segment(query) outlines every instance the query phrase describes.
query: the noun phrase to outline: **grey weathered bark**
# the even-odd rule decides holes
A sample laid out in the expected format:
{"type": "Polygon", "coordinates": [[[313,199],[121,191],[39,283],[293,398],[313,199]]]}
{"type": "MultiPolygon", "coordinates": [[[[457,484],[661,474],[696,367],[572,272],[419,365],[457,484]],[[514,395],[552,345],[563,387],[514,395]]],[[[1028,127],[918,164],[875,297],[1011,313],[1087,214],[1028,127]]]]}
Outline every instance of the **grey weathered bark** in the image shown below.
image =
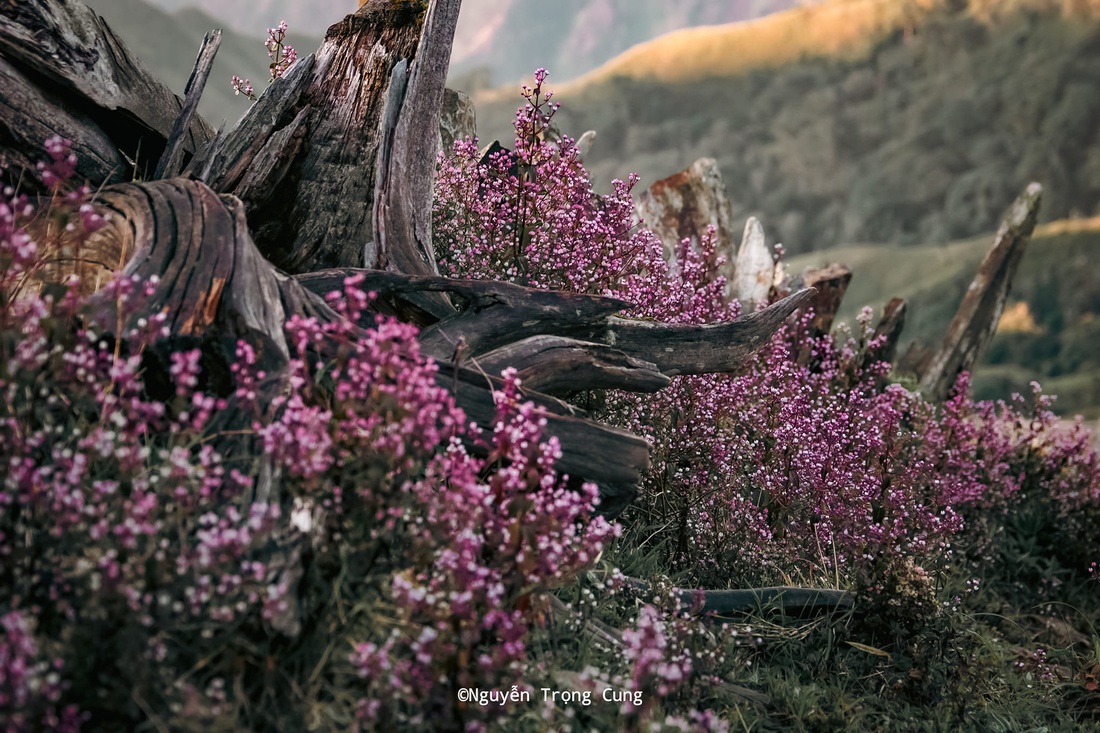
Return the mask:
{"type": "Polygon", "coordinates": [[[183,108],[169,135],[166,148],[159,161],[153,177],[157,179],[177,176],[181,169],[184,156],[184,138],[197,109],[221,41],[221,29],[214,29],[204,37],[192,72],[185,87],[185,100],[183,108]]]}
{"type": "Polygon", "coordinates": [[[411,274],[439,275],[432,243],[432,210],[436,164],[439,152],[439,132],[445,82],[461,0],[430,0],[421,41],[409,71],[407,87],[391,85],[390,91],[403,90],[388,96],[381,142],[382,147],[376,176],[373,215],[376,256],[364,258],[365,266],[411,274]]]}
{"type": "Polygon", "coordinates": [[[762,310],[751,313],[731,322],[692,326],[612,317],[604,330],[592,334],[592,338],[606,343],[632,356],[654,362],[662,373],[670,376],[713,373],[736,373],[745,367],[749,356],[764,345],[792,313],[807,303],[814,295],[812,288],[798,292],[762,310]]]}
{"type": "Polygon", "coordinates": [[[670,384],[671,378],[660,372],[653,363],[631,357],[620,351],[601,344],[596,344],[559,336],[541,335],[527,338],[501,347],[476,358],[476,364],[490,374],[500,374],[505,367],[515,368],[525,387],[550,394],[570,395],[585,390],[617,388],[639,393],[656,392],[670,384]]]}
{"type": "Polygon", "coordinates": [[[932,357],[921,377],[921,387],[930,399],[941,400],[945,398],[961,372],[970,369],[982,354],[995,332],[1009,294],[1012,281],[1037,221],[1042,189],[1039,183],[1030,183],[1024,192],[1011,206],[995,237],[994,243],[981,265],[950,325],[941,347],[932,357]]]}
{"type": "Polygon", "coordinates": [[[267,258],[286,272],[299,273],[335,267],[360,267],[379,263],[371,222],[384,111],[395,66],[416,56],[425,17],[424,4],[413,0],[373,0],[331,27],[316,54],[298,61],[284,77],[273,83],[234,128],[226,133],[189,169],[219,192],[236,194],[244,202],[256,244],[267,258]],[[252,169],[260,165],[262,176],[252,169]]]}
{"type": "MultiPolygon", "coordinates": [[[[182,107],[182,101],[133,58],[103,20],[78,0],[34,0],[8,3],[0,17],[0,140],[0,166],[21,173],[23,190],[38,191],[45,189],[33,165],[40,159],[45,138],[57,133],[73,141],[78,160],[76,178],[98,184],[151,176],[182,107]]],[[[181,139],[183,151],[192,155],[212,137],[213,131],[201,118],[193,117],[181,139]]]]}

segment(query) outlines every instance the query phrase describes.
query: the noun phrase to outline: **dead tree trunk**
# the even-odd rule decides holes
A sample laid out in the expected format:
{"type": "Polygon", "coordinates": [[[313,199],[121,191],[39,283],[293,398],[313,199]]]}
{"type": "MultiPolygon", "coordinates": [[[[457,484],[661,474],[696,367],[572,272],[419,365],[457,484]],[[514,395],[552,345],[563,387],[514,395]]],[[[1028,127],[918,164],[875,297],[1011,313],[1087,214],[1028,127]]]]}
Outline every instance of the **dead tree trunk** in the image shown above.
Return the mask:
{"type": "MultiPolygon", "coordinates": [[[[527,382],[525,396],[536,404],[563,453],[556,466],[574,481],[591,480],[600,487],[602,514],[616,516],[632,501],[649,462],[648,443],[634,434],[602,423],[554,395],[607,387],[647,392],[663,388],[673,375],[736,371],[813,292],[804,290],[738,321],[699,327],[635,321],[615,315],[629,305],[609,298],[528,289],[505,283],[439,278],[431,245],[430,214],[446,64],[460,0],[368,0],[358,12],[332,27],[318,52],[300,61],[268,89],[237,126],[212,140],[210,128],[185,105],[135,64],[103,22],[74,0],[33,0],[0,19],[0,162],[17,175],[31,176],[47,129],[75,140],[79,177],[103,188],[94,205],[110,217],[108,226],[92,236],[79,267],[84,283],[101,283],[116,269],[145,280],[157,275],[157,290],[132,321],[154,312],[166,314],[170,336],[145,354],[147,385],[170,387],[167,354],[178,348],[200,348],[206,391],[231,396],[236,341],[251,343],[272,392],[283,392],[291,353],[284,330],[294,315],[329,323],[341,318],[323,298],[353,273],[366,275],[365,287],[378,293],[377,310],[419,325],[422,351],[440,364],[438,379],[473,422],[491,427],[502,368],[516,366],[527,382]],[[148,180],[159,159],[168,175],[182,162],[187,178],[148,180]],[[148,182],[126,184],[137,173],[148,182]]],[[[309,539],[288,529],[272,559],[289,580],[301,573],[301,549],[309,539]]],[[[263,501],[284,501],[279,473],[261,461],[255,492],[263,501]]],[[[112,301],[98,302],[100,331],[122,340],[133,323],[119,322],[112,301]]],[[[229,455],[251,450],[250,438],[228,429],[217,448],[229,455]]],[[[276,621],[278,630],[293,638],[301,629],[299,610],[294,606],[276,621]]],[[[199,86],[211,54],[200,53],[194,83],[199,86]]],[[[322,342],[314,347],[324,356],[333,356],[339,344],[322,342]]]]}

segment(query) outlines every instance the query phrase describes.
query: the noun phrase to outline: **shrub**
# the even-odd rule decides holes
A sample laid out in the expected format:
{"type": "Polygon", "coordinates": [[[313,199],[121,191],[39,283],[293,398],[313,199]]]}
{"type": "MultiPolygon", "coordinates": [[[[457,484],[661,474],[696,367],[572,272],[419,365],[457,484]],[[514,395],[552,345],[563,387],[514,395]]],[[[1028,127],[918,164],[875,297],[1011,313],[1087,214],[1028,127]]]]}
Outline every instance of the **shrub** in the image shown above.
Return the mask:
{"type": "MultiPolygon", "coordinates": [[[[955,548],[981,554],[1005,512],[1017,510],[1022,495],[1046,497],[1048,511],[1060,514],[1076,548],[1090,540],[1093,507],[1098,506],[1096,458],[1083,428],[1064,438],[1041,396],[1030,415],[1021,406],[975,402],[968,395],[968,377],[962,374],[953,397],[940,408],[899,385],[881,386],[891,366],[866,357],[872,344],[871,313],[865,309],[854,334],[816,335],[811,330],[812,313],[787,326],[747,365],[746,374],[680,377],[657,395],[612,394],[606,397],[604,416],[652,441],[653,464],[636,507],[626,516],[629,540],[662,546],[666,569],[701,584],[770,582],[797,577],[809,582],[881,575],[889,568],[947,565],[955,548]]],[[[515,148],[478,162],[475,140],[457,142],[452,156],[442,156],[435,215],[436,247],[449,275],[503,277],[528,285],[613,295],[633,302],[630,315],[695,324],[731,319],[740,313],[739,303],[724,301],[712,236],[693,247],[684,241],[669,264],[661,261],[660,245],[636,223],[629,197],[637,178],[615,182],[612,196],[597,197],[568,137],[556,145],[546,138],[557,107],[543,88],[546,72],[538,70],[535,88],[524,88],[525,105],[517,114],[515,148]]]]}
{"type": "Polygon", "coordinates": [[[330,300],[349,319],[327,327],[305,318],[286,324],[294,358],[282,376],[258,372],[253,344],[239,342],[231,394],[208,394],[200,349],[179,347],[153,315],[115,340],[97,314],[110,302],[124,317],[139,314],[157,285],[119,277],[92,299],[80,295],[77,281],[56,287],[33,280],[46,251],[29,234],[35,207],[9,190],[0,213],[4,281],[0,284],[0,463],[5,467],[0,506],[0,617],[7,633],[0,649],[0,704],[11,729],[130,729],[145,718],[180,729],[296,728],[390,725],[476,729],[502,710],[460,705],[457,688],[520,685],[528,662],[526,647],[541,594],[590,565],[618,530],[593,514],[595,486],[566,490],[567,477],[556,473],[557,442],[541,439],[542,421],[507,374],[492,435],[480,435],[436,381],[436,367],[417,350],[416,329],[382,317],[362,335],[350,325],[371,301],[352,277],[330,300]],[[166,379],[172,388],[162,402],[149,397],[150,380],[166,379]],[[150,357],[168,348],[164,376],[150,357]]]}

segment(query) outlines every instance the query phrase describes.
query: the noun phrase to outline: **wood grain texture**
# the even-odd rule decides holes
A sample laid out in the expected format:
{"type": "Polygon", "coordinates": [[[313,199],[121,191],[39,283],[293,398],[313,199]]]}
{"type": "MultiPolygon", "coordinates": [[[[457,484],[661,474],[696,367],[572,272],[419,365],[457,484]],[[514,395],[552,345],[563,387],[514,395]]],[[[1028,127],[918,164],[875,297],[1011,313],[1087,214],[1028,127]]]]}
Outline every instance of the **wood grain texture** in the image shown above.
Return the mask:
{"type": "Polygon", "coordinates": [[[970,369],[977,361],[994,335],[1010,291],[1011,284],[1037,221],[1043,186],[1032,182],[1010,207],[995,236],[994,241],[951,322],[940,348],[931,358],[921,378],[921,388],[932,400],[942,400],[947,397],[959,374],[970,369]]]}
{"type": "Polygon", "coordinates": [[[525,387],[553,395],[570,395],[581,391],[616,388],[638,393],[656,392],[670,384],[671,379],[660,372],[654,364],[628,356],[624,353],[610,347],[558,336],[542,335],[527,338],[498,348],[474,359],[480,369],[498,376],[507,367],[515,368],[525,387]]]}
{"type": "MultiPolygon", "coordinates": [[[[29,0],[8,4],[0,15],[0,56],[11,69],[18,70],[51,105],[47,108],[21,107],[25,116],[33,112],[39,126],[50,127],[53,123],[51,110],[69,123],[69,137],[84,147],[95,147],[84,138],[101,139],[103,135],[132,163],[117,171],[114,159],[106,177],[88,178],[95,187],[106,182],[151,175],[184,103],[134,58],[102,19],[78,0],[29,0]],[[95,126],[87,131],[72,127],[72,121],[90,121],[95,126]]],[[[196,115],[181,137],[183,150],[192,155],[213,136],[213,129],[196,115]]],[[[36,149],[23,152],[28,157],[41,154],[42,140],[35,140],[36,149]]],[[[36,179],[33,168],[25,171],[25,179],[32,188],[36,179]]]]}
{"type": "Polygon", "coordinates": [[[811,300],[816,292],[812,289],[806,289],[788,296],[764,309],[729,322],[698,326],[645,321],[613,317],[603,330],[590,334],[590,340],[606,344],[637,358],[653,362],[661,372],[669,376],[714,373],[736,373],[744,368],[749,357],[765,344],[791,314],[811,300]]]}
{"type": "Polygon", "coordinates": [[[415,58],[425,18],[424,4],[410,0],[374,0],[331,27],[317,53],[296,63],[285,76],[271,85],[238,124],[221,139],[211,157],[192,169],[218,192],[238,195],[244,202],[256,244],[265,257],[287,272],[300,273],[336,267],[360,267],[377,259],[371,225],[381,125],[393,71],[399,62],[415,58]],[[260,165],[267,174],[249,173],[252,165],[260,165]],[[271,136],[278,136],[272,147],[262,151],[271,136]]]}
{"type": "Polygon", "coordinates": [[[181,171],[185,150],[187,131],[196,112],[221,41],[221,29],[215,29],[204,36],[194,67],[186,85],[184,106],[176,120],[166,142],[166,148],[159,160],[153,177],[157,179],[175,177],[181,171]]]}

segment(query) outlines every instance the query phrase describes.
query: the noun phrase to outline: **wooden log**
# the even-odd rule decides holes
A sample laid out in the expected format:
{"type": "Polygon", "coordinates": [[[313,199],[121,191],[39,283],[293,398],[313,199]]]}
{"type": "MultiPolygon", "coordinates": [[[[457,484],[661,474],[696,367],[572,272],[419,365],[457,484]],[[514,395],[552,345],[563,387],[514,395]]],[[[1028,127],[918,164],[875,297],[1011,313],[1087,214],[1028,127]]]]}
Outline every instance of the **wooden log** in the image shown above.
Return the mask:
{"type": "Polygon", "coordinates": [[[750,355],[764,345],[794,311],[806,304],[814,295],[815,290],[807,289],[791,295],[764,309],[725,323],[698,326],[644,321],[615,317],[608,319],[608,326],[600,332],[590,334],[590,340],[608,344],[636,358],[653,362],[661,372],[669,376],[714,373],[735,373],[743,370],[750,355]]]}
{"type": "MultiPolygon", "coordinates": [[[[52,130],[73,140],[78,159],[77,178],[97,185],[151,175],[184,104],[136,60],[100,17],[78,0],[35,0],[8,4],[0,15],[0,70],[4,82],[0,87],[0,105],[6,108],[0,126],[9,134],[0,136],[0,161],[11,171],[21,171],[24,190],[44,190],[33,163],[42,155],[42,130],[52,130]]],[[[200,149],[214,134],[210,126],[194,115],[183,138],[183,149],[190,155],[200,149]]]]}
{"type": "Polygon", "coordinates": [[[873,332],[872,340],[881,340],[878,346],[867,350],[862,363],[864,370],[877,362],[884,362],[893,363],[896,357],[899,340],[904,328],[907,312],[907,302],[900,298],[893,298],[886,306],[882,315],[873,332]]]}
{"type": "Polygon", "coordinates": [[[852,277],[852,271],[845,265],[834,263],[825,267],[808,269],[802,274],[802,287],[814,288],[817,292],[808,305],[814,310],[814,318],[811,326],[816,337],[830,333],[837,313],[852,277]]]}
{"type": "Polygon", "coordinates": [[[1014,276],[1036,223],[1041,199],[1042,187],[1037,183],[1030,183],[1024,192],[1011,206],[995,237],[993,245],[981,265],[949,327],[942,344],[931,360],[921,377],[921,388],[930,399],[939,400],[945,399],[960,373],[971,369],[983,352],[995,332],[1009,294],[1014,276]]]}
{"type": "Polygon", "coordinates": [[[734,251],[732,209],[716,159],[702,157],[686,169],[654,183],[637,199],[636,210],[644,225],[656,234],[663,244],[668,258],[678,251],[682,240],[690,239],[693,247],[698,246],[710,226],[714,227],[716,252],[726,255],[726,264],[717,270],[727,280],[727,296],[734,297],[734,270],[736,255],[734,251]]]}
{"type": "Polygon", "coordinates": [[[74,176],[78,182],[121,182],[131,166],[110,135],[99,126],[88,114],[58,95],[44,91],[0,54],[0,140],[7,142],[0,144],[0,167],[8,185],[19,183],[21,190],[39,193],[47,188],[37,173],[36,164],[45,157],[44,142],[56,134],[73,142],[72,149],[78,160],[74,176]]]}
{"type": "MultiPolygon", "coordinates": [[[[764,344],[793,312],[807,303],[815,295],[812,289],[801,290],[766,308],[730,322],[704,325],[671,324],[612,316],[630,304],[611,298],[562,292],[536,290],[504,282],[409,277],[397,274],[369,273],[363,287],[389,297],[416,290],[445,290],[456,294],[461,311],[422,330],[420,341],[426,352],[441,359],[449,359],[460,342],[471,356],[480,355],[524,338],[541,335],[558,335],[607,346],[652,365],[667,376],[741,371],[749,357],[764,344]]],[[[351,270],[333,270],[298,276],[299,281],[316,292],[331,292],[351,270]]]]}
{"type": "Polygon", "coordinates": [[[109,215],[107,227],[94,234],[89,245],[104,262],[123,263],[122,274],[147,280],[157,278],[157,290],[139,311],[117,322],[114,302],[109,299],[101,301],[104,328],[125,333],[153,313],[165,314],[165,325],[173,338],[183,338],[206,345],[206,363],[224,378],[233,360],[236,341],[243,338],[257,349],[258,367],[274,375],[285,368],[290,354],[284,327],[291,315],[316,318],[323,324],[340,318],[322,299],[270,265],[259,253],[249,235],[242,202],[232,197],[221,197],[201,182],[173,179],[142,184],[122,184],[104,189],[96,199],[96,208],[109,215]]]}
{"type": "Polygon", "coordinates": [[[233,129],[219,135],[190,162],[184,174],[205,182],[216,191],[235,195],[245,203],[246,209],[263,201],[282,186],[299,154],[300,142],[309,130],[308,122],[313,112],[306,100],[305,95],[312,80],[316,62],[315,55],[309,55],[296,62],[289,70],[266,89],[233,129]]]}
{"type": "MultiPolygon", "coordinates": [[[[636,497],[643,472],[649,468],[649,447],[645,440],[627,431],[594,422],[579,416],[564,414],[566,410],[578,412],[559,402],[561,412],[552,412],[547,403],[553,398],[523,389],[524,395],[543,408],[541,415],[547,422],[543,434],[558,438],[562,453],[555,465],[558,470],[576,480],[589,480],[597,484],[600,490],[599,513],[609,517],[618,516],[636,497]]],[[[463,409],[469,419],[490,430],[495,423],[496,406],[490,387],[500,389],[500,381],[477,371],[441,364],[439,382],[453,394],[457,405],[463,409]]]]}
{"type": "Polygon", "coordinates": [[[296,276],[299,282],[318,293],[327,293],[340,288],[344,278],[353,273],[363,275],[363,289],[376,292],[392,313],[425,326],[420,335],[421,345],[425,352],[440,359],[449,359],[461,341],[471,356],[479,355],[526,337],[545,334],[558,334],[603,324],[609,316],[628,307],[628,303],[617,299],[556,291],[537,290],[502,281],[484,281],[408,275],[350,268],[330,270],[296,276]],[[419,310],[420,302],[413,297],[422,292],[447,292],[459,307],[459,312],[441,321],[419,310]]]}
{"type": "Polygon", "coordinates": [[[212,67],[221,39],[221,29],[216,29],[206,34],[201,45],[194,67],[185,88],[185,100],[184,105],[168,137],[166,148],[159,161],[153,179],[169,178],[178,175],[182,166],[186,132],[196,111],[212,67]]]}
{"type": "Polygon", "coordinates": [[[734,284],[732,294],[741,302],[744,313],[752,313],[758,306],[766,301],[775,280],[775,264],[771,253],[766,246],[764,230],[759,221],[754,217],[750,217],[746,223],[736,260],[734,284]]]}
{"type": "MultiPolygon", "coordinates": [[[[99,299],[101,330],[121,338],[151,313],[163,315],[170,340],[148,354],[163,367],[172,344],[200,347],[211,392],[232,392],[231,365],[237,340],[250,342],[277,390],[290,355],[283,329],[290,316],[303,316],[326,324],[339,318],[321,295],[335,286],[333,271],[295,279],[268,261],[302,267],[373,253],[400,272],[372,272],[365,286],[379,285],[395,313],[420,319],[424,349],[442,363],[439,380],[450,385],[460,406],[487,427],[494,419],[493,393],[500,381],[461,364],[459,346],[497,369],[515,357],[534,384],[568,392],[570,377],[552,374],[568,363],[575,385],[655,390],[675,374],[736,370],[809,294],[804,292],[737,322],[698,327],[614,318],[628,304],[609,298],[531,290],[510,284],[447,280],[431,273],[429,210],[443,76],[458,0],[431,2],[425,23],[422,2],[373,0],[332,29],[318,54],[302,60],[272,85],[237,126],[192,160],[189,171],[218,189],[197,180],[175,179],[107,187],[96,205],[110,223],[90,239],[82,267],[99,268],[88,283],[102,282],[105,274],[121,266],[125,275],[159,281],[144,309],[119,320],[112,301],[99,299]],[[384,237],[349,257],[348,242],[369,231],[371,194],[354,201],[349,192],[373,186],[376,165],[380,173],[375,221],[384,237]],[[400,70],[413,58],[408,82],[400,70]],[[264,222],[251,233],[248,217],[264,222]],[[352,154],[366,151],[370,166],[352,154]],[[462,309],[455,308],[442,294],[447,292],[462,309]]],[[[528,390],[562,447],[561,471],[600,483],[605,512],[618,512],[630,501],[648,461],[648,446],[635,435],[587,420],[583,412],[546,394],[528,390]]]]}
{"type": "Polygon", "coordinates": [[[898,359],[895,365],[895,371],[901,374],[919,381],[921,375],[926,372],[936,352],[933,348],[921,341],[914,339],[898,359]]]}
{"type": "MultiPolygon", "coordinates": [[[[125,263],[122,274],[146,280],[156,275],[158,288],[141,309],[120,320],[112,299],[98,300],[100,331],[117,336],[126,333],[151,313],[164,313],[170,338],[165,351],[164,366],[172,344],[184,343],[203,350],[203,366],[215,393],[232,393],[231,365],[238,338],[249,342],[257,350],[258,366],[273,376],[277,391],[290,356],[284,325],[294,314],[328,324],[340,318],[320,295],[263,260],[248,233],[243,204],[235,198],[220,196],[202,182],[175,179],[141,184],[124,184],[105,188],[95,205],[110,217],[108,226],[95,234],[90,245],[104,261],[125,263]]],[[[546,434],[558,437],[563,453],[557,468],[579,480],[592,480],[600,486],[604,512],[619,513],[632,500],[649,461],[647,443],[631,433],[588,420],[581,411],[531,389],[523,392],[540,407],[547,422],[546,434]]],[[[494,390],[500,390],[501,382],[477,371],[445,363],[440,365],[439,383],[450,390],[469,418],[490,429],[495,422],[494,390]]],[[[341,344],[317,345],[324,355],[332,356],[341,344]]],[[[380,278],[396,278],[392,273],[379,273],[380,278]]]]}
{"type": "Polygon", "coordinates": [[[542,335],[528,338],[500,347],[475,359],[477,366],[491,374],[500,374],[505,367],[515,368],[525,387],[553,395],[569,395],[586,390],[617,388],[639,393],[655,392],[669,385],[671,379],[660,372],[654,364],[630,357],[618,350],[605,346],[557,336],[542,335]]]}

